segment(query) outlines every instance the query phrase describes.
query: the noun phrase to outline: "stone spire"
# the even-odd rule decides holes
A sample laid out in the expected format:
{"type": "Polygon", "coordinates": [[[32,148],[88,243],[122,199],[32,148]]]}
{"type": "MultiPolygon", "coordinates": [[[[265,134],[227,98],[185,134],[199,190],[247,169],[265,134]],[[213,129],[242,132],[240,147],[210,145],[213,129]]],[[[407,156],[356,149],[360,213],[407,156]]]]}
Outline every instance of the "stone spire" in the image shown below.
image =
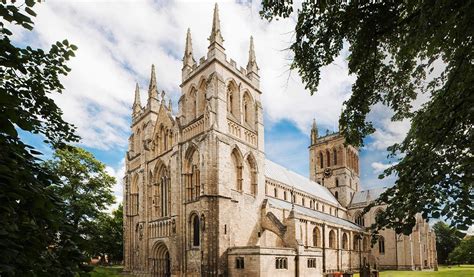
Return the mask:
{"type": "Polygon", "coordinates": [[[318,136],[318,130],[317,128],[316,121],[313,117],[313,121],[311,131],[311,143],[312,145],[316,143],[318,136]]]}
{"type": "Polygon", "coordinates": [[[195,62],[193,55],[192,44],[192,42],[190,28],[188,28],[187,31],[185,49],[185,51],[183,59],[183,68],[187,67],[188,66],[192,68],[194,66],[195,62]]]}
{"type": "Polygon", "coordinates": [[[251,35],[250,40],[249,57],[247,67],[247,74],[254,73],[258,75],[258,71],[259,69],[256,62],[256,59],[254,47],[253,36],[252,37],[251,35]]]}
{"type": "Polygon", "coordinates": [[[139,113],[142,109],[141,103],[140,96],[139,86],[137,82],[136,84],[135,95],[135,97],[133,105],[133,113],[134,115],[139,113]]]}
{"type": "Polygon", "coordinates": [[[209,38],[209,42],[210,42],[208,49],[208,58],[210,58],[215,57],[219,59],[224,60],[226,59],[224,52],[225,50],[223,46],[223,44],[224,40],[221,33],[219,15],[217,2],[215,5],[213,19],[211,34],[209,38]]]}
{"type": "Polygon", "coordinates": [[[154,64],[152,64],[150,81],[149,86],[148,94],[148,98],[155,98],[155,100],[158,96],[158,91],[156,79],[156,75],[155,68],[154,64]]]}
{"type": "Polygon", "coordinates": [[[209,38],[210,44],[209,48],[210,47],[215,43],[219,44],[222,48],[223,44],[223,38],[221,34],[220,26],[219,13],[218,8],[218,4],[216,3],[215,5],[213,17],[213,23],[210,37],[209,38]]]}

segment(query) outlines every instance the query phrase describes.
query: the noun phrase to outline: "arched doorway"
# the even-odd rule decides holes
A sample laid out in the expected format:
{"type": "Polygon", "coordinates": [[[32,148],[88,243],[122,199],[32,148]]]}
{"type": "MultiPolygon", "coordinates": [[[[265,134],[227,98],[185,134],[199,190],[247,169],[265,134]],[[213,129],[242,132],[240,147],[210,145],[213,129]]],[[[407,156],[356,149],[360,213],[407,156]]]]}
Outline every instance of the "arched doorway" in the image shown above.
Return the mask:
{"type": "Polygon", "coordinates": [[[152,255],[151,261],[152,271],[152,276],[157,277],[166,277],[171,276],[171,262],[169,253],[168,249],[164,243],[158,243],[154,245],[152,255]]]}

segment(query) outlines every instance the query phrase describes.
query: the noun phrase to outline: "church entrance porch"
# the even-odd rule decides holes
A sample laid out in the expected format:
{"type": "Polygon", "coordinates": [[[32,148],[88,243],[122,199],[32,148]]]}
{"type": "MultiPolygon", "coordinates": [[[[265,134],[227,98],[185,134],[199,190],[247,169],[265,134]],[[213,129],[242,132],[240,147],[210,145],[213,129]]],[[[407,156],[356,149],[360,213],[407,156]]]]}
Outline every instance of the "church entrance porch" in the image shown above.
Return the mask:
{"type": "Polygon", "coordinates": [[[171,262],[169,253],[168,249],[164,243],[159,242],[154,245],[152,253],[152,257],[150,259],[151,269],[152,275],[150,276],[157,277],[167,277],[171,276],[171,262]]]}

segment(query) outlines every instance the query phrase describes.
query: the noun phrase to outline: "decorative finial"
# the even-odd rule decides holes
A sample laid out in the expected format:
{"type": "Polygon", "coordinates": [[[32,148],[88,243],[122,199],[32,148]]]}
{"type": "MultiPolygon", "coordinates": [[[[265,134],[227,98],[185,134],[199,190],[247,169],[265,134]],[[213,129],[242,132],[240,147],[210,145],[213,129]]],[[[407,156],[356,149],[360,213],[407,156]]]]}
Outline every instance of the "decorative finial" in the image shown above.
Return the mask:
{"type": "Polygon", "coordinates": [[[171,113],[172,111],[172,102],[171,97],[168,102],[168,109],[171,113]]]}
{"type": "Polygon", "coordinates": [[[153,64],[152,64],[150,81],[149,85],[148,96],[150,98],[157,98],[158,94],[158,91],[156,79],[155,65],[153,64]]]}
{"type": "Polygon", "coordinates": [[[196,62],[195,61],[193,55],[192,44],[192,40],[191,35],[190,28],[188,28],[187,31],[185,49],[185,51],[183,59],[183,67],[190,66],[188,67],[193,67],[196,62]]]}
{"type": "Polygon", "coordinates": [[[164,90],[162,90],[161,95],[162,102],[166,101],[165,100],[165,95],[166,95],[164,90]]]}
{"type": "Polygon", "coordinates": [[[211,45],[215,43],[219,44],[219,45],[223,46],[223,42],[224,40],[221,34],[220,25],[219,15],[218,8],[218,4],[216,3],[215,5],[213,17],[213,22],[211,34],[209,38],[210,44],[211,45]]]}
{"type": "Polygon", "coordinates": [[[258,74],[258,66],[256,62],[255,49],[254,51],[253,35],[252,37],[251,35],[250,40],[249,57],[247,67],[247,72],[250,73],[252,72],[258,74]]]}

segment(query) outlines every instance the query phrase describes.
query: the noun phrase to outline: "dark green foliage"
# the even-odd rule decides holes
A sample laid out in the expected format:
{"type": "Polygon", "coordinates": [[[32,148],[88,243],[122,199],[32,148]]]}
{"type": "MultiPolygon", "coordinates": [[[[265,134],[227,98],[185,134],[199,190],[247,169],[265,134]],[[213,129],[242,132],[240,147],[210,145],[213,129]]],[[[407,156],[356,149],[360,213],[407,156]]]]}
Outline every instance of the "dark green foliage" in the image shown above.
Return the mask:
{"type": "Polygon", "coordinates": [[[123,207],[121,203],[117,210],[113,211],[112,215],[106,214],[101,215],[94,223],[93,232],[90,237],[89,242],[90,247],[89,252],[91,256],[100,256],[104,262],[105,255],[108,257],[108,261],[115,264],[120,263],[123,259],[123,207]]]}
{"type": "Polygon", "coordinates": [[[55,151],[54,159],[46,162],[46,166],[50,171],[55,173],[58,177],[57,181],[53,184],[52,188],[64,204],[60,215],[65,219],[67,224],[74,231],[71,235],[71,239],[77,244],[82,251],[86,252],[89,248],[89,237],[95,233],[95,220],[100,220],[106,207],[114,202],[114,198],[111,188],[115,182],[115,178],[109,175],[105,170],[105,165],[94,158],[92,154],[83,149],[69,146],[55,151]]]}
{"type": "Polygon", "coordinates": [[[470,237],[463,240],[460,243],[449,255],[449,259],[450,263],[455,264],[474,264],[474,237],[470,235],[470,237]]]}
{"type": "MultiPolygon", "coordinates": [[[[381,178],[393,174],[398,177],[394,187],[388,190],[374,205],[387,203],[388,207],[373,227],[374,231],[386,227],[393,228],[399,233],[410,234],[415,223],[415,214],[420,213],[425,219],[442,217],[449,218],[453,225],[464,230],[473,223],[474,215],[474,123],[474,1],[350,1],[346,3],[323,1],[303,1],[302,6],[297,12],[297,24],[295,30],[295,41],[291,46],[294,56],[292,68],[297,69],[310,92],[316,93],[320,80],[320,68],[333,62],[343,48],[344,43],[348,43],[350,52],[348,60],[349,71],[357,77],[352,89],[352,97],[344,103],[345,107],[339,122],[347,142],[356,146],[362,146],[364,137],[375,132],[373,124],[367,121],[367,115],[375,104],[387,105],[394,113],[392,120],[410,119],[411,127],[405,139],[400,143],[389,147],[390,157],[399,161],[384,172],[381,178]],[[423,92],[429,100],[418,109],[412,106],[413,102],[423,92]]],[[[293,12],[292,1],[274,1],[264,0],[261,16],[270,20],[279,16],[287,17],[293,12]]]]}
{"type": "Polygon", "coordinates": [[[62,91],[63,87],[59,81],[59,75],[66,75],[69,70],[65,63],[73,54],[74,46],[65,41],[54,44],[48,52],[38,49],[16,47],[10,40],[12,32],[7,29],[7,24],[14,24],[30,30],[34,27],[30,16],[36,16],[32,8],[36,1],[28,0],[24,3],[8,4],[6,0],[1,0],[0,6],[0,186],[0,276],[72,276],[79,270],[78,265],[83,259],[75,244],[70,238],[71,230],[66,227],[64,219],[60,216],[63,209],[62,201],[51,188],[51,184],[57,181],[55,173],[45,168],[39,159],[41,154],[33,148],[21,142],[16,129],[42,135],[55,146],[61,147],[64,143],[75,141],[79,138],[74,135],[74,127],[61,119],[61,111],[48,95],[62,91]]]}
{"type": "Polygon", "coordinates": [[[448,264],[448,255],[454,250],[456,246],[458,246],[461,240],[464,235],[456,229],[452,227],[441,221],[440,221],[433,225],[433,230],[436,235],[436,246],[438,262],[440,264],[448,264]]]}

